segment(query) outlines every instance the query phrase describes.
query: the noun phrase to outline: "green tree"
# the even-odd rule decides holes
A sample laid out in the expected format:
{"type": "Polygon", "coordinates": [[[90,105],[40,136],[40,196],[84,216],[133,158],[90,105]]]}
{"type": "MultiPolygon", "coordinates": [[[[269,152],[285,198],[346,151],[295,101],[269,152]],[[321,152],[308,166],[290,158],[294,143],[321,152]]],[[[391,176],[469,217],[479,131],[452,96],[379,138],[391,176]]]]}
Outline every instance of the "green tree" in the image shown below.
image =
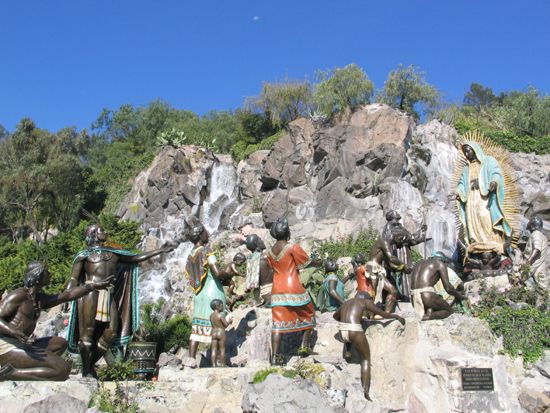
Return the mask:
{"type": "Polygon", "coordinates": [[[273,124],[277,126],[284,127],[297,118],[306,115],[311,108],[312,98],[312,89],[310,84],[305,81],[293,81],[288,79],[278,83],[264,83],[259,97],[251,98],[247,103],[250,108],[261,111],[270,117],[273,124]]]}
{"type": "Polygon", "coordinates": [[[244,109],[238,109],[234,112],[237,119],[247,138],[247,143],[257,143],[268,137],[269,137],[276,133],[279,129],[272,123],[271,118],[268,113],[256,113],[250,110],[244,109]]]}
{"type": "Polygon", "coordinates": [[[319,111],[327,116],[331,116],[336,113],[340,113],[346,109],[354,109],[361,105],[369,103],[374,90],[374,85],[369,79],[364,71],[354,64],[350,64],[342,68],[317,72],[317,77],[319,81],[315,88],[314,101],[319,111]]]}
{"type": "Polygon", "coordinates": [[[429,114],[434,112],[440,100],[440,95],[436,88],[425,81],[425,73],[421,71],[413,65],[406,67],[399,65],[397,69],[389,73],[383,89],[378,96],[378,101],[407,112],[415,117],[415,119],[419,119],[422,113],[429,114]]]}
{"type": "Polygon", "coordinates": [[[473,106],[479,113],[483,108],[487,108],[497,101],[497,97],[493,91],[490,87],[486,87],[480,84],[476,83],[471,83],[469,90],[465,93],[463,101],[464,105],[473,106]]]}
{"type": "Polygon", "coordinates": [[[494,116],[499,117],[505,128],[514,132],[519,135],[527,135],[533,137],[550,136],[550,96],[542,95],[536,88],[530,87],[525,91],[514,91],[503,94],[500,98],[502,102],[497,112],[494,116]]]}
{"type": "Polygon", "coordinates": [[[29,228],[36,240],[43,241],[49,229],[54,227],[62,229],[66,229],[76,224],[78,217],[78,211],[83,201],[81,196],[83,187],[83,166],[77,154],[69,152],[66,147],[67,139],[66,130],[58,135],[53,135],[44,130],[38,129],[31,119],[22,119],[13,135],[0,144],[0,204],[9,211],[3,218],[8,220],[14,234],[21,234],[21,230],[29,228]]]}
{"type": "Polygon", "coordinates": [[[5,139],[9,136],[9,132],[7,130],[4,126],[0,124],[0,142],[5,139]]]}

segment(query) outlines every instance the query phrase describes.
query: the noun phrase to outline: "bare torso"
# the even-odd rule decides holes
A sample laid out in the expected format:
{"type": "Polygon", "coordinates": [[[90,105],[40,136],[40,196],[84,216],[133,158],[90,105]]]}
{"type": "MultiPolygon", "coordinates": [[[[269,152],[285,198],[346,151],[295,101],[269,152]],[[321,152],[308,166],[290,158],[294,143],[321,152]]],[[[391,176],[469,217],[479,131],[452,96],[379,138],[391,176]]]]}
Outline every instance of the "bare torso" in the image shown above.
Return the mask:
{"type": "Polygon", "coordinates": [[[372,248],[370,254],[370,261],[373,261],[382,266],[386,256],[390,255],[388,243],[381,238],[379,238],[375,243],[372,248]]]}
{"type": "Polygon", "coordinates": [[[20,288],[8,294],[4,301],[17,301],[18,305],[13,316],[10,320],[6,320],[12,329],[24,332],[26,336],[30,336],[34,332],[38,318],[40,314],[38,303],[37,304],[37,310],[35,310],[35,306],[33,303],[33,299],[24,288],[20,288]]]}
{"type": "Polygon", "coordinates": [[[354,298],[347,301],[340,307],[339,312],[339,321],[346,323],[361,324],[363,315],[367,309],[367,301],[354,298]]]}
{"type": "Polygon", "coordinates": [[[93,250],[84,262],[85,276],[85,281],[91,281],[96,282],[101,281],[112,275],[115,275],[119,259],[118,255],[109,251],[93,250]]]}
{"type": "Polygon", "coordinates": [[[414,267],[411,278],[411,289],[418,289],[433,286],[438,282],[441,276],[441,272],[444,268],[445,264],[438,260],[432,259],[426,260],[420,262],[414,267]]]}

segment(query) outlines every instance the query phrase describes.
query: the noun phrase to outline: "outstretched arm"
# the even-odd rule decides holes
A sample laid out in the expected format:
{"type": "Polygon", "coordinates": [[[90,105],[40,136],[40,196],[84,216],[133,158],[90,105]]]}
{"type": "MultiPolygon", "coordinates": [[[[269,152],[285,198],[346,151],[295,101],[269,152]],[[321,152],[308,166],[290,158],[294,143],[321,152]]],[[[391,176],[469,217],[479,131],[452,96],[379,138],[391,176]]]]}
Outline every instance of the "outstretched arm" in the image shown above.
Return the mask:
{"type": "Polygon", "coordinates": [[[368,300],[367,302],[366,309],[371,312],[384,318],[390,318],[397,319],[403,326],[405,322],[405,320],[404,319],[396,314],[387,312],[381,309],[377,306],[376,306],[372,300],[368,300]]]}
{"type": "Polygon", "coordinates": [[[72,288],[68,289],[57,295],[52,295],[40,294],[40,300],[43,308],[50,308],[63,303],[77,299],[92,291],[104,289],[110,286],[113,281],[115,276],[113,275],[99,282],[88,283],[72,288]]]}
{"type": "Polygon", "coordinates": [[[447,293],[455,297],[459,302],[465,298],[463,294],[456,290],[449,280],[447,266],[443,263],[439,261],[437,271],[439,271],[440,277],[445,290],[447,291],[447,293]]]}
{"type": "Polygon", "coordinates": [[[130,256],[124,255],[119,255],[119,260],[120,262],[136,264],[147,260],[163,253],[171,252],[174,248],[174,246],[168,246],[159,249],[138,254],[130,256]]]}

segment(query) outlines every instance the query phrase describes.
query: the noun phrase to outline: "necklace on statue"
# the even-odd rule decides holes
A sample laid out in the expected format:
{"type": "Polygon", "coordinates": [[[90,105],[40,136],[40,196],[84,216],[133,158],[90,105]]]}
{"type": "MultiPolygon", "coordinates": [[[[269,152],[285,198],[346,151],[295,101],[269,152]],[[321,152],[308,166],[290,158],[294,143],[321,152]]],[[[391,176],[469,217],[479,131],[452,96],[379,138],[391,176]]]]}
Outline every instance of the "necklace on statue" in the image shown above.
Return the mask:
{"type": "Polygon", "coordinates": [[[32,294],[29,290],[28,288],[25,288],[27,296],[31,299],[33,306],[35,319],[38,319],[42,310],[41,305],[41,303],[38,294],[32,294]]]}

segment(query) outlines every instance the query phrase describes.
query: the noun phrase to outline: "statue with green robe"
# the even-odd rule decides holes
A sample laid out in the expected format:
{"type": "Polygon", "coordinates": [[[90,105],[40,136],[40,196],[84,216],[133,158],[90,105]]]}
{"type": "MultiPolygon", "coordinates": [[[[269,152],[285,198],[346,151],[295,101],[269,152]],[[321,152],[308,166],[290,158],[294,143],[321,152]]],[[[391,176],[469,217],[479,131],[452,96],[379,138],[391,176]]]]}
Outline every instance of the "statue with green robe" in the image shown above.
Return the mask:
{"type": "Polygon", "coordinates": [[[465,141],[461,148],[466,161],[460,173],[456,189],[456,195],[458,215],[463,231],[466,256],[494,251],[500,254],[504,253],[505,240],[511,236],[512,230],[509,219],[505,214],[505,200],[507,196],[507,189],[505,185],[505,178],[502,166],[494,157],[485,154],[482,148],[476,141],[465,141]]]}

